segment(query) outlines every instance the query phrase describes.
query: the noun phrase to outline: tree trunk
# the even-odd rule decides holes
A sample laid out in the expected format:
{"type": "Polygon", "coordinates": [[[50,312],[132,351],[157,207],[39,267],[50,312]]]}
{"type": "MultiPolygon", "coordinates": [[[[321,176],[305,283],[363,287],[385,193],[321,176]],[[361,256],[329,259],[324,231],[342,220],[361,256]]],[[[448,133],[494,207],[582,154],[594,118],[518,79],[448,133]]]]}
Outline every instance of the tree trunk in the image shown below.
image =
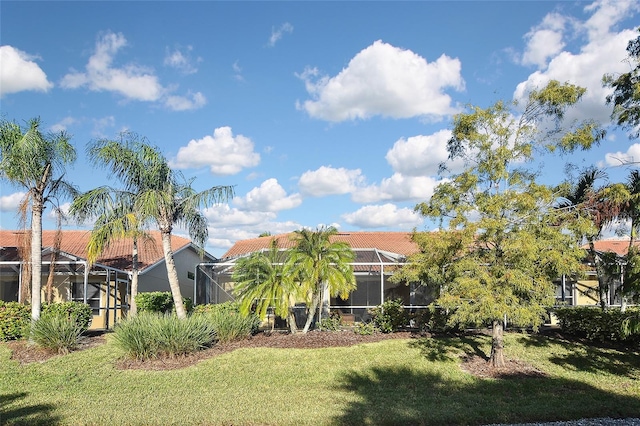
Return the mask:
{"type": "Polygon", "coordinates": [[[313,294],[311,305],[308,313],[306,322],[304,328],[302,332],[307,333],[315,317],[317,309],[319,304],[319,300],[320,296],[318,292],[317,292],[313,294]]]}
{"type": "Polygon", "coordinates": [[[179,282],[172,251],[171,244],[171,234],[162,230],[162,241],[165,260],[169,283],[176,311],[177,317],[180,319],[186,319],[187,315],[184,306],[183,300],[180,289],[179,282]]]}
{"type": "Polygon", "coordinates": [[[31,238],[31,276],[32,280],[31,301],[31,316],[33,321],[37,321],[40,317],[41,307],[42,256],[42,218],[43,204],[42,197],[35,194],[32,207],[31,238]]]}
{"type": "Polygon", "coordinates": [[[132,267],[131,290],[131,298],[129,306],[129,310],[128,315],[131,317],[135,317],[137,313],[137,306],[135,300],[135,298],[138,292],[138,280],[139,276],[138,263],[138,251],[137,238],[133,237],[132,262],[132,267]]]}
{"type": "Polygon", "coordinates": [[[295,299],[291,294],[289,297],[289,302],[288,317],[287,319],[288,321],[291,334],[296,334],[298,330],[297,331],[297,327],[295,315],[295,299]]]}
{"type": "Polygon", "coordinates": [[[492,344],[491,353],[489,361],[490,365],[495,368],[500,368],[505,366],[504,356],[503,351],[504,347],[503,336],[503,324],[501,320],[494,320],[492,330],[492,344]]]}

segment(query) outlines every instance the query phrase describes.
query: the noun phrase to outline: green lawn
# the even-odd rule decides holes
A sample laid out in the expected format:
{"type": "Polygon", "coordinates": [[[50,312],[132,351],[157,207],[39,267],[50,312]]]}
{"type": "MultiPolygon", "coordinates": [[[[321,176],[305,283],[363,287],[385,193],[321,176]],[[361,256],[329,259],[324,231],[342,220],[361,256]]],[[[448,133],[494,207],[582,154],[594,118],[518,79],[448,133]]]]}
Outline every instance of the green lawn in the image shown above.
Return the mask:
{"type": "Polygon", "coordinates": [[[489,423],[564,420],[586,417],[640,417],[640,354],[591,347],[540,336],[510,334],[506,336],[507,356],[528,362],[548,374],[545,378],[478,379],[460,370],[458,353],[488,351],[489,340],[485,337],[393,340],[350,347],[313,350],[273,349],[243,349],[206,360],[185,369],[169,371],[118,370],[115,366],[119,353],[110,340],[102,346],[53,358],[43,363],[21,366],[11,360],[7,345],[0,344],[0,424],[90,424],[189,425],[193,424],[236,425],[276,425],[485,424],[489,423]]]}

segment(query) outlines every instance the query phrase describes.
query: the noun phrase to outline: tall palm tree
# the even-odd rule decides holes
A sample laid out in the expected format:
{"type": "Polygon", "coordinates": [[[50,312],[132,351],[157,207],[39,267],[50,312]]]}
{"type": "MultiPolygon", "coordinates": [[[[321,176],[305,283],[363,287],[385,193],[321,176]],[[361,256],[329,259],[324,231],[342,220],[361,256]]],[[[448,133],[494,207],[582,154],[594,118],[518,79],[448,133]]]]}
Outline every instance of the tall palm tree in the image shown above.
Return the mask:
{"type": "Polygon", "coordinates": [[[273,308],[274,314],[287,319],[291,333],[295,334],[297,330],[293,308],[301,287],[296,283],[285,262],[287,253],[280,250],[274,238],[268,250],[255,252],[246,257],[239,259],[236,263],[233,275],[234,287],[234,295],[239,299],[241,312],[247,314],[254,308],[256,313],[262,320],[266,317],[269,308],[273,308]]]}
{"type": "Polygon", "coordinates": [[[73,197],[77,192],[71,184],[63,179],[65,168],[76,160],[76,150],[70,142],[70,136],[64,132],[44,134],[40,130],[41,123],[39,117],[30,120],[25,128],[14,122],[4,120],[0,121],[0,177],[26,190],[25,198],[22,203],[22,214],[26,217],[28,205],[31,207],[31,242],[30,246],[31,280],[31,316],[34,321],[39,319],[41,307],[42,269],[42,214],[47,203],[56,205],[60,197],[73,197]]]}
{"type": "Polygon", "coordinates": [[[171,236],[175,225],[185,226],[193,242],[202,249],[208,236],[207,221],[200,209],[209,205],[225,201],[233,197],[233,186],[215,186],[200,192],[195,191],[192,185],[194,179],[186,180],[181,173],[173,171],[169,166],[165,157],[155,148],[146,145],[143,157],[149,161],[147,170],[141,177],[144,181],[141,186],[142,190],[136,198],[134,209],[141,217],[148,218],[156,224],[161,234],[163,249],[169,282],[176,310],[177,316],[182,319],[186,317],[171,245],[171,236]]]}
{"type": "Polygon", "coordinates": [[[310,295],[311,302],[303,334],[308,331],[314,319],[323,294],[327,292],[332,296],[339,296],[346,299],[350,292],[356,288],[356,282],[351,263],[355,258],[355,254],[347,243],[338,241],[332,241],[332,237],[339,231],[334,227],[321,227],[313,231],[305,229],[294,232],[295,245],[291,250],[289,260],[294,277],[299,280],[304,291],[310,295]]]}
{"type": "Polygon", "coordinates": [[[75,198],[69,212],[81,222],[89,218],[96,219],[87,248],[89,264],[93,264],[104,251],[113,241],[127,237],[132,238],[132,271],[129,316],[135,316],[137,311],[135,300],[138,290],[139,265],[138,260],[138,243],[141,238],[148,243],[153,241],[147,232],[147,220],[135,210],[136,197],[140,194],[149,177],[144,175],[149,170],[153,170],[145,153],[147,146],[144,139],[132,132],[122,132],[118,141],[103,139],[89,145],[87,152],[91,162],[97,166],[107,168],[123,185],[122,189],[103,186],[88,191],[75,198]]]}

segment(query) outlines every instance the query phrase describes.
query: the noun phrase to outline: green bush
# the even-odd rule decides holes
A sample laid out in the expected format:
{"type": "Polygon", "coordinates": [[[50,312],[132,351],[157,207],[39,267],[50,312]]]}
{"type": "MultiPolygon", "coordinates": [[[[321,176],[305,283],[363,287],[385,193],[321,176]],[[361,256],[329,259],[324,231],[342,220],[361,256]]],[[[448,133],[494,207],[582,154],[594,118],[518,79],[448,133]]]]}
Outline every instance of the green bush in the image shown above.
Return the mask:
{"type": "Polygon", "coordinates": [[[204,316],[191,316],[184,320],[180,320],[176,316],[168,314],[160,314],[149,312],[142,312],[135,316],[127,319],[115,326],[114,333],[114,340],[117,346],[124,351],[126,357],[139,360],[144,360],[160,356],[173,357],[192,353],[212,345],[215,340],[215,331],[212,323],[204,316]]]}
{"type": "Polygon", "coordinates": [[[328,318],[324,318],[319,321],[319,329],[327,331],[339,331],[342,325],[342,320],[339,312],[331,312],[328,318]]]}
{"type": "Polygon", "coordinates": [[[82,330],[82,332],[88,330],[92,319],[92,310],[89,305],[81,302],[70,301],[65,302],[46,304],[42,304],[42,316],[52,315],[61,317],[62,318],[66,318],[75,322],[82,330]]]}
{"type": "Polygon", "coordinates": [[[451,325],[449,321],[451,313],[440,307],[431,305],[426,309],[421,310],[415,313],[411,314],[410,318],[413,320],[415,327],[422,331],[437,332],[441,333],[444,332],[455,331],[459,329],[459,325],[451,325]]]}
{"type": "Polygon", "coordinates": [[[31,338],[38,346],[55,352],[64,354],[73,350],[78,346],[79,338],[85,330],[79,322],[59,312],[49,312],[41,314],[40,318],[31,325],[31,338]]]}
{"type": "Polygon", "coordinates": [[[373,322],[363,323],[365,322],[358,322],[357,324],[356,322],[354,329],[353,328],[354,333],[361,335],[371,335],[375,334],[378,330],[373,322]]]}
{"type": "Polygon", "coordinates": [[[378,329],[384,333],[389,333],[397,331],[402,327],[408,325],[409,319],[407,314],[403,307],[402,301],[399,299],[394,300],[389,300],[371,310],[372,319],[378,329]]]}
{"type": "Polygon", "coordinates": [[[260,323],[259,318],[254,313],[247,316],[242,315],[239,310],[239,304],[236,302],[226,302],[221,304],[198,305],[194,308],[194,312],[192,316],[203,316],[212,322],[216,335],[217,340],[222,343],[243,339],[247,338],[258,330],[260,323]]]}
{"type": "Polygon", "coordinates": [[[611,308],[604,310],[598,307],[567,307],[565,308],[557,308],[554,312],[559,321],[562,330],[568,334],[585,338],[589,341],[640,344],[640,335],[636,334],[631,334],[625,337],[623,333],[623,323],[630,318],[637,317],[639,313],[638,308],[630,308],[623,312],[618,308],[611,308]]]}
{"type": "Polygon", "coordinates": [[[28,331],[31,314],[30,307],[16,302],[8,302],[0,301],[0,341],[4,341],[18,339],[22,338],[28,331]]]}
{"type": "MultiPolygon", "coordinates": [[[[138,293],[135,298],[136,305],[138,312],[148,312],[164,314],[174,312],[174,304],[171,292],[146,292],[138,293]]],[[[193,310],[193,301],[189,298],[183,298],[184,309],[189,313],[193,310]]]]}

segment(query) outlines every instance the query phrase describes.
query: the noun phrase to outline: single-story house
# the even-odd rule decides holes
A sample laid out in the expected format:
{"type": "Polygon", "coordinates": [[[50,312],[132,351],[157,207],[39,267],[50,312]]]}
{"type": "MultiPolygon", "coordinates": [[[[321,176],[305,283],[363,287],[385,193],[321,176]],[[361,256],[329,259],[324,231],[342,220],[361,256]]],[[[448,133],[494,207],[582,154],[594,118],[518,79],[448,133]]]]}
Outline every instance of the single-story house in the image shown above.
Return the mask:
{"type": "MultiPolygon", "coordinates": [[[[332,237],[338,241],[343,241],[349,244],[357,255],[353,265],[358,288],[345,300],[337,298],[325,298],[325,302],[331,310],[337,310],[354,315],[356,320],[366,319],[368,310],[388,300],[401,298],[407,309],[423,309],[434,300],[434,291],[419,283],[404,284],[392,283],[389,279],[396,269],[406,263],[408,256],[418,251],[417,245],[412,241],[410,232],[341,232],[332,237]]],[[[284,250],[293,246],[292,233],[237,241],[218,261],[201,263],[197,269],[195,302],[199,304],[206,303],[221,303],[233,299],[233,287],[232,276],[235,263],[238,259],[257,251],[268,250],[273,240],[277,241],[279,248],[284,250]]],[[[586,276],[576,281],[561,278],[557,282],[556,301],[560,304],[573,306],[580,305],[595,305],[599,304],[598,282],[594,272],[587,264],[586,276]]],[[[625,255],[628,240],[604,240],[596,242],[596,249],[602,251],[614,251],[621,256],[625,255]]],[[[620,300],[617,294],[619,279],[618,284],[611,286],[607,301],[612,305],[620,305],[620,300]]]]}
{"type": "MultiPolygon", "coordinates": [[[[133,241],[128,237],[112,243],[91,267],[87,261],[87,246],[91,231],[79,230],[61,230],[59,249],[55,250],[56,231],[44,230],[43,234],[42,251],[42,301],[46,300],[47,284],[50,269],[53,268],[52,296],[54,301],[82,301],[89,304],[93,310],[92,329],[109,329],[124,316],[129,307],[133,241]]],[[[29,254],[21,255],[24,238],[29,238],[29,233],[22,231],[0,230],[0,301],[20,301],[30,290],[30,283],[22,278],[27,274],[29,254]]],[[[163,251],[160,231],[149,231],[150,238],[138,240],[139,262],[139,292],[170,291],[163,251]]],[[[202,258],[197,248],[189,239],[173,235],[171,240],[182,296],[194,299],[196,266],[200,263],[215,261],[215,257],[205,252],[202,258]]]]}

